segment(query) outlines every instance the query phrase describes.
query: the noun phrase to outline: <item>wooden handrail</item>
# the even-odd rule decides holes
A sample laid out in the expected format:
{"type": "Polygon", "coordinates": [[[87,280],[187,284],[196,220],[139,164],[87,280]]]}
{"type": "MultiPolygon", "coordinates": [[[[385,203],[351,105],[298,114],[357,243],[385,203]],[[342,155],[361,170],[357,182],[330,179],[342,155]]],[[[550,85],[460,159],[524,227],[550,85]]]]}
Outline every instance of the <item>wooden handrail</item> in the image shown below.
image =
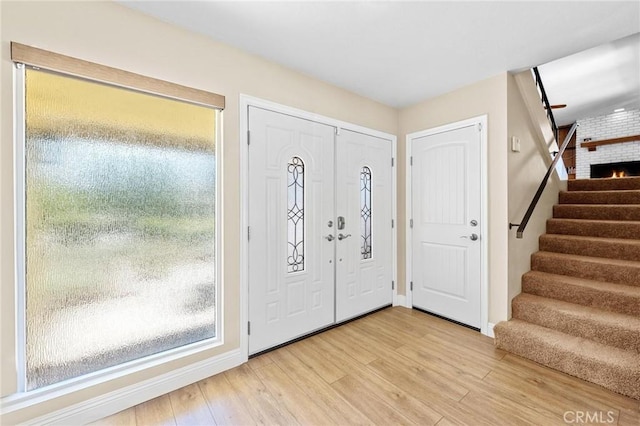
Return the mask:
{"type": "Polygon", "coordinates": [[[517,234],[516,233],[517,238],[523,238],[523,233],[534,210],[545,188],[549,178],[555,167],[565,150],[577,128],[577,123],[574,123],[570,129],[564,141],[560,147],[539,186],[522,220],[519,224],[509,223],[509,230],[518,225],[517,234]]]}
{"type": "Polygon", "coordinates": [[[640,141],[640,135],[634,135],[630,136],[622,137],[603,140],[591,141],[581,143],[581,147],[590,149],[588,151],[596,151],[597,146],[613,144],[620,143],[640,141]]]}

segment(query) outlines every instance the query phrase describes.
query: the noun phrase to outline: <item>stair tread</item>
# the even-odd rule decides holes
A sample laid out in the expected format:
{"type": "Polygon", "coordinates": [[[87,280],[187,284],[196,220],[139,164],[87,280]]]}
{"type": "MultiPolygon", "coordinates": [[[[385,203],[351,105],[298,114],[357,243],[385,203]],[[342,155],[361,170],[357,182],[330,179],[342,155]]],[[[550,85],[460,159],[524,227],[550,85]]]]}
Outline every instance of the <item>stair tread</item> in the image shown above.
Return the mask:
{"type": "Polygon", "coordinates": [[[570,285],[584,287],[597,290],[610,292],[630,297],[638,298],[640,301],[640,287],[636,286],[631,286],[622,284],[618,284],[566,275],[557,274],[541,271],[531,270],[524,275],[528,275],[541,278],[546,278],[550,280],[562,282],[570,285]]]}
{"type": "Polygon", "coordinates": [[[626,226],[635,225],[640,225],[640,221],[616,220],[587,219],[565,218],[551,218],[547,221],[566,222],[564,223],[570,222],[574,222],[582,224],[593,223],[618,224],[626,226]]]}
{"type": "Polygon", "coordinates": [[[572,303],[525,293],[520,293],[514,300],[518,299],[517,303],[528,303],[536,305],[544,304],[548,308],[570,315],[575,318],[580,318],[591,323],[597,322],[610,327],[617,327],[626,329],[630,331],[640,330],[640,317],[608,311],[592,307],[572,303]]]}
{"type": "Polygon", "coordinates": [[[561,348],[569,352],[577,353],[586,358],[593,359],[605,364],[615,365],[635,371],[640,375],[640,354],[630,351],[596,342],[588,339],[572,335],[517,319],[513,319],[496,324],[496,328],[504,330],[509,329],[517,331],[525,335],[535,335],[540,339],[553,346],[561,348]]]}
{"type": "Polygon", "coordinates": [[[541,238],[554,239],[568,240],[573,241],[589,241],[606,243],[610,243],[623,245],[627,245],[640,246],[640,240],[618,238],[604,237],[596,237],[576,235],[566,234],[553,234],[547,233],[541,235],[541,238]]]}
{"type": "Polygon", "coordinates": [[[572,335],[517,319],[513,319],[496,324],[494,328],[496,339],[496,347],[511,352],[546,366],[600,385],[611,390],[636,399],[640,399],[640,353],[611,346],[582,337],[572,335]]]}
{"type": "Polygon", "coordinates": [[[622,193],[640,193],[640,189],[612,189],[610,190],[562,190],[559,192],[563,193],[582,194],[580,193],[589,194],[599,194],[622,193]]]}
{"type": "Polygon", "coordinates": [[[610,265],[622,266],[627,267],[627,266],[640,268],[640,261],[628,260],[615,259],[595,257],[578,255],[554,252],[542,251],[538,251],[533,254],[533,256],[546,257],[557,257],[568,260],[575,260],[587,262],[598,263],[610,265]]]}
{"type": "Polygon", "coordinates": [[[624,178],[609,178],[587,179],[576,179],[568,181],[568,188],[571,192],[575,189],[584,191],[595,190],[606,187],[614,189],[616,188],[627,189],[636,189],[640,188],[640,177],[626,177],[624,178]]]}

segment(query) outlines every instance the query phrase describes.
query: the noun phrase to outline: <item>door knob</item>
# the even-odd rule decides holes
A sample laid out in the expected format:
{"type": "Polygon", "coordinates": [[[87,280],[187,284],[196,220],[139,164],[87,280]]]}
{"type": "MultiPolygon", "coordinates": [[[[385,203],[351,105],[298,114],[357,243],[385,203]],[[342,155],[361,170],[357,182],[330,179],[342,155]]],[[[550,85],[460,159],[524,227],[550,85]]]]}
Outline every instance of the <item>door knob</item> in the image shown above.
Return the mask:
{"type": "Polygon", "coordinates": [[[330,234],[324,237],[324,238],[328,240],[328,241],[332,241],[334,240],[334,236],[330,234]]]}
{"type": "Polygon", "coordinates": [[[475,241],[479,239],[478,235],[474,233],[475,234],[471,234],[470,239],[473,241],[475,241]]]}
{"type": "Polygon", "coordinates": [[[347,238],[351,236],[351,234],[343,235],[345,234],[340,233],[338,236],[338,240],[340,240],[340,241],[347,238]]]}

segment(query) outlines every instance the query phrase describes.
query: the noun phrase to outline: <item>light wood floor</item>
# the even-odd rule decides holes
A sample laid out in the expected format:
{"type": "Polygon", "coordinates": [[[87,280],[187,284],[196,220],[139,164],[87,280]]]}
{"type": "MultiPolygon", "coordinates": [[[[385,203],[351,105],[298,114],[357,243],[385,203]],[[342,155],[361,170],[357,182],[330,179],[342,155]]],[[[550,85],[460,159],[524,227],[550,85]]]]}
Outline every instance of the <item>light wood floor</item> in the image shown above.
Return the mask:
{"type": "Polygon", "coordinates": [[[494,348],[493,340],[471,330],[425,314],[404,308],[390,308],[255,358],[241,366],[131,408],[95,423],[102,425],[337,425],[373,424],[384,425],[407,424],[430,425],[557,425],[594,423],[640,426],[640,401],[633,400],[494,348]]]}

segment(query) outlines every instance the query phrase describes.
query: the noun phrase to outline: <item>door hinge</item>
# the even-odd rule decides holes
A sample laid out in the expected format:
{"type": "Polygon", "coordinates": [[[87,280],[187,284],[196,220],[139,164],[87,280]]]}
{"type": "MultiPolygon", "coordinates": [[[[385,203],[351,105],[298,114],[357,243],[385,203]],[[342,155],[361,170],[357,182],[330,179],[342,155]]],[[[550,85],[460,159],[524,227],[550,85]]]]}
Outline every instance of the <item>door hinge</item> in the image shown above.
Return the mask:
{"type": "Polygon", "coordinates": [[[340,135],[340,129],[339,127],[335,127],[335,133],[336,135],[340,135]]]}
{"type": "Polygon", "coordinates": [[[394,167],[394,159],[392,156],[391,161],[391,166],[394,167]]]}
{"type": "Polygon", "coordinates": [[[392,280],[392,290],[396,289],[395,288],[395,281],[392,280]]]}
{"type": "Polygon", "coordinates": [[[251,131],[247,130],[247,144],[250,145],[250,132],[251,131]]]}
{"type": "Polygon", "coordinates": [[[413,291],[413,283],[411,280],[410,285],[410,291],[413,291]]]}
{"type": "Polygon", "coordinates": [[[411,155],[410,160],[410,166],[414,165],[413,164],[413,158],[411,155]]]}
{"type": "Polygon", "coordinates": [[[393,229],[394,227],[394,225],[395,223],[393,218],[391,221],[391,225],[393,229]]]}
{"type": "Polygon", "coordinates": [[[248,335],[250,335],[251,331],[250,320],[248,323],[248,335]]]}
{"type": "Polygon", "coordinates": [[[410,219],[410,228],[413,228],[413,219],[410,219]]]}
{"type": "Polygon", "coordinates": [[[248,226],[247,229],[247,239],[250,240],[250,226],[248,226]]]}
{"type": "Polygon", "coordinates": [[[478,131],[482,131],[482,123],[478,123],[478,131]]]}

